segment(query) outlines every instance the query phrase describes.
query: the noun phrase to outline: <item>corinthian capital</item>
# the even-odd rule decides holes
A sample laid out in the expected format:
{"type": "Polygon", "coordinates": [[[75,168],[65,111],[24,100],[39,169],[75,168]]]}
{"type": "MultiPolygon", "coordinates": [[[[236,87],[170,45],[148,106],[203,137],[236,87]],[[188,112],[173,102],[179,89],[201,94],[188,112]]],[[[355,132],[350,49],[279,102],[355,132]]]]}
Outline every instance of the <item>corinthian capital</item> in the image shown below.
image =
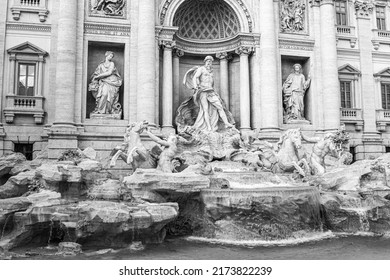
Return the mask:
{"type": "Polygon", "coordinates": [[[370,1],[368,1],[356,0],[354,4],[355,5],[356,15],[359,18],[368,18],[373,11],[374,6],[372,2],[370,1]]]}
{"type": "Polygon", "coordinates": [[[217,52],[216,57],[221,60],[225,59],[227,60],[231,59],[231,55],[226,52],[220,52],[222,53],[218,53],[217,52]]]}
{"type": "Polygon", "coordinates": [[[246,46],[242,46],[235,50],[235,52],[239,55],[248,55],[252,53],[253,49],[254,48],[246,46]]]}
{"type": "Polygon", "coordinates": [[[174,48],[174,53],[173,54],[178,57],[180,58],[180,57],[184,56],[184,51],[180,49],[176,48],[174,48]]]}
{"type": "Polygon", "coordinates": [[[318,7],[319,6],[323,4],[331,4],[333,5],[335,1],[336,0],[309,0],[310,5],[311,7],[316,6],[318,7]]]}
{"type": "Polygon", "coordinates": [[[163,48],[167,48],[171,49],[175,47],[176,46],[176,42],[172,40],[159,40],[159,45],[163,47],[163,48]]]}

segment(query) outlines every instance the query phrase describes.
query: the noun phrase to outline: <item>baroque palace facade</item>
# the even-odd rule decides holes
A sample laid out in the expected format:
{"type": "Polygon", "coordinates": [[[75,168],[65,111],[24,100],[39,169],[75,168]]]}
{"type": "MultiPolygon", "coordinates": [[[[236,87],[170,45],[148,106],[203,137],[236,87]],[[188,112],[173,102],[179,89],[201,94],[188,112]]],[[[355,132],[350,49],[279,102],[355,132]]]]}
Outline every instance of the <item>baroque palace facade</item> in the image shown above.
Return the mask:
{"type": "Polygon", "coordinates": [[[334,131],[344,124],[351,137],[351,151],[357,160],[376,157],[390,149],[390,37],[390,1],[332,0],[57,0],[5,0],[0,9],[0,109],[0,153],[23,152],[29,159],[41,150],[48,149],[49,157],[56,158],[63,150],[90,147],[106,155],[123,140],[123,133],[129,123],[147,120],[156,133],[166,134],[176,130],[175,118],[177,107],[193,93],[182,84],[185,73],[194,66],[202,65],[205,56],[213,56],[214,86],[233,116],[237,127],[244,133],[256,130],[260,139],[277,140],[283,130],[300,127],[307,135],[323,135],[328,131],[334,131]],[[99,105],[99,82],[108,70],[111,77],[106,89],[111,93],[109,109],[103,103],[99,105]],[[296,63],[305,84],[304,88],[289,91],[286,83],[296,63]],[[288,108],[292,94],[299,94],[301,117],[290,117],[288,108]]]}

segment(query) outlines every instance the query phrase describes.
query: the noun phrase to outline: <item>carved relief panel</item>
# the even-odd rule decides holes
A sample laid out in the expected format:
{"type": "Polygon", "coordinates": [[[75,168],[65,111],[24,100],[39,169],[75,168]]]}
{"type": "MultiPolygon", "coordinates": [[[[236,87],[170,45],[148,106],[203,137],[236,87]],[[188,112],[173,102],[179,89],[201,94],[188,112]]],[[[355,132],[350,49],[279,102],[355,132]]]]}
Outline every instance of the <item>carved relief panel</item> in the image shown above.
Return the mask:
{"type": "Polygon", "coordinates": [[[305,0],[280,0],[280,31],[286,33],[306,33],[306,7],[305,0]]]}
{"type": "Polygon", "coordinates": [[[127,0],[89,0],[89,15],[92,16],[105,17],[122,18],[126,18],[126,10],[127,0]]]}

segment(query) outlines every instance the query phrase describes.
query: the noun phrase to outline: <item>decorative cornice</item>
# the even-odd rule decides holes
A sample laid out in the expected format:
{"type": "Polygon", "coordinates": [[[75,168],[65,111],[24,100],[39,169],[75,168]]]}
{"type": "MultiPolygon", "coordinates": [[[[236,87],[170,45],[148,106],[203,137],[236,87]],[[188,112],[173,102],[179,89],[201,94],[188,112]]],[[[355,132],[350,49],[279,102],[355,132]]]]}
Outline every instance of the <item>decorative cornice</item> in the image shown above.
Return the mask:
{"type": "Polygon", "coordinates": [[[234,37],[227,40],[221,41],[206,41],[208,42],[194,40],[192,41],[182,38],[176,35],[175,38],[178,49],[179,48],[187,53],[196,54],[205,54],[227,52],[234,52],[238,48],[242,46],[245,47],[250,47],[254,48],[260,44],[260,35],[251,33],[240,33],[234,37]]]}
{"type": "Polygon", "coordinates": [[[6,26],[7,30],[19,30],[26,31],[45,32],[51,32],[51,26],[46,24],[31,24],[25,23],[27,24],[21,23],[7,23],[6,26]]]}
{"type": "Polygon", "coordinates": [[[129,25],[113,25],[105,23],[106,24],[89,23],[85,23],[84,26],[84,32],[87,34],[109,35],[114,36],[130,36],[131,26],[129,25]]]}
{"type": "Polygon", "coordinates": [[[315,42],[313,41],[315,40],[300,40],[285,38],[279,38],[279,47],[283,49],[303,50],[306,51],[313,51],[315,42]]]}
{"type": "MultiPolygon", "coordinates": [[[[245,4],[242,0],[233,0],[238,4],[239,4],[245,15],[248,23],[249,31],[249,32],[253,32],[253,21],[250,14],[248,9],[245,4]]],[[[174,0],[165,0],[160,13],[160,24],[163,25],[165,20],[166,14],[171,4],[174,0]]]]}
{"type": "Polygon", "coordinates": [[[366,18],[368,19],[370,15],[373,11],[374,6],[372,2],[371,1],[367,1],[357,0],[354,2],[356,13],[357,18],[366,18]]]}

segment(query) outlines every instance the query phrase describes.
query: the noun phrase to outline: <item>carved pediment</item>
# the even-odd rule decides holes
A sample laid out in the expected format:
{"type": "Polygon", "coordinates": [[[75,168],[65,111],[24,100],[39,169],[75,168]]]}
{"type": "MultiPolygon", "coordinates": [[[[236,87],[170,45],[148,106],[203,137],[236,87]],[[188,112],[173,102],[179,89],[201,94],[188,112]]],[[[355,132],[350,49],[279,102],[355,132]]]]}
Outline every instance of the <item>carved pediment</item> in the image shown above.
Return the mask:
{"type": "Polygon", "coordinates": [[[356,75],[360,75],[361,73],[358,69],[349,64],[346,64],[338,68],[338,72],[339,74],[356,75]]]}
{"type": "Polygon", "coordinates": [[[8,53],[11,54],[24,54],[40,56],[47,56],[48,54],[47,52],[38,47],[28,41],[21,44],[7,50],[8,53]]]}
{"type": "Polygon", "coordinates": [[[374,74],[375,77],[390,78],[390,67],[388,67],[374,74]]]}

